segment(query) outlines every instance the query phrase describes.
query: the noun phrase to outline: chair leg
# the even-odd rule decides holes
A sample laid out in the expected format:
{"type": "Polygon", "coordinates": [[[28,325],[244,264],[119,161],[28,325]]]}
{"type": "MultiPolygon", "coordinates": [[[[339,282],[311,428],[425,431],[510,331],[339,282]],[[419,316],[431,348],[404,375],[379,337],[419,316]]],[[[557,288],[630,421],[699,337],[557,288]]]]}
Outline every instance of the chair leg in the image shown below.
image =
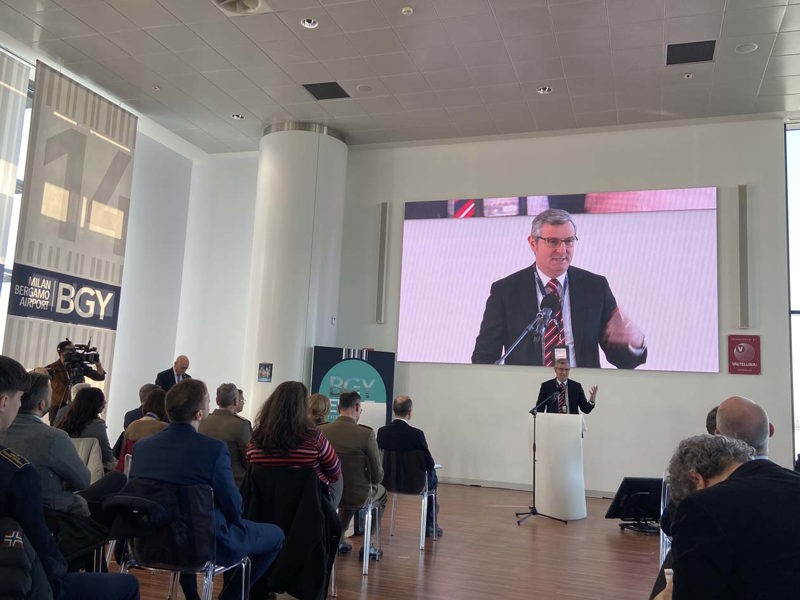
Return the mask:
{"type": "Polygon", "coordinates": [[[427,517],[427,509],[428,497],[426,493],[421,494],[421,513],[420,536],[420,551],[424,551],[425,547],[425,533],[427,517]]]}
{"type": "Polygon", "coordinates": [[[396,515],[398,499],[398,494],[394,493],[392,496],[392,508],[391,517],[390,532],[390,536],[394,536],[396,521],[396,515]]]}
{"type": "Polygon", "coordinates": [[[362,567],[362,575],[367,575],[368,573],[370,556],[371,540],[372,512],[371,507],[366,510],[365,522],[363,562],[362,567]]]}
{"type": "Polygon", "coordinates": [[[116,540],[113,539],[108,542],[108,548],[105,553],[106,559],[106,563],[110,568],[112,558],[114,557],[114,552],[116,544],[116,540]]]}
{"type": "Polygon", "coordinates": [[[167,600],[173,600],[177,599],[177,589],[180,577],[180,573],[176,571],[172,571],[170,576],[169,595],[167,600]]]}
{"type": "Polygon", "coordinates": [[[241,565],[242,571],[242,577],[241,600],[248,600],[249,596],[250,583],[251,565],[251,561],[247,555],[243,560],[241,565]]]}
{"type": "Polygon", "coordinates": [[[335,561],[334,562],[331,569],[330,578],[330,596],[336,599],[337,595],[336,576],[336,572],[335,561]]]}
{"type": "Polygon", "coordinates": [[[214,571],[214,565],[212,564],[206,567],[203,573],[203,585],[202,600],[212,600],[213,585],[214,571]]]}
{"type": "Polygon", "coordinates": [[[432,512],[433,516],[432,530],[433,532],[432,539],[435,541],[437,538],[437,491],[435,488],[430,495],[429,502],[432,501],[433,503],[433,508],[432,512]]]}

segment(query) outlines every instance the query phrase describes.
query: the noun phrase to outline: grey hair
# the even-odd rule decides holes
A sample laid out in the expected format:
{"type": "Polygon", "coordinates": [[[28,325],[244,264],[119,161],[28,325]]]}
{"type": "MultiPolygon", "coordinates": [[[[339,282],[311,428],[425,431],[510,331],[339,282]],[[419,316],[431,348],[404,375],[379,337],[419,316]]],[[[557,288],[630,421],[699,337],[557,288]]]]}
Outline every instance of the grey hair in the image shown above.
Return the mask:
{"type": "Polygon", "coordinates": [[[571,223],[577,235],[577,228],[570,213],[564,210],[558,209],[547,209],[538,214],[534,219],[531,226],[531,236],[535,238],[540,236],[542,226],[545,224],[554,225],[562,225],[567,223],[571,223]]]}
{"type": "Polygon", "coordinates": [[[239,397],[239,391],[236,385],[232,383],[223,383],[217,388],[216,395],[216,402],[219,407],[224,408],[229,407],[235,404],[239,397]]]}
{"type": "Polygon", "coordinates": [[[702,434],[684,439],[679,444],[669,463],[668,471],[671,498],[676,504],[696,490],[695,482],[690,475],[694,473],[706,479],[720,475],[726,469],[735,463],[743,463],[752,459],[753,449],[747,444],[740,440],[719,435],[702,434]]]}

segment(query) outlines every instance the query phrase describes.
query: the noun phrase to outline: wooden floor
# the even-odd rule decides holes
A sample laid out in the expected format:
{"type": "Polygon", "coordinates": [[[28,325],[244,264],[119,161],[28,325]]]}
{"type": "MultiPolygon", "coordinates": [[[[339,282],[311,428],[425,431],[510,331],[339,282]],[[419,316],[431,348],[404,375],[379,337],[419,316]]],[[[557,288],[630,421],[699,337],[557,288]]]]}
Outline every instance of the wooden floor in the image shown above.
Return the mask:
{"type": "MultiPolygon", "coordinates": [[[[371,563],[368,577],[362,576],[357,554],[363,538],[350,538],[354,553],[337,559],[338,600],[395,599],[457,600],[486,599],[640,600],[647,597],[658,569],[658,538],[619,530],[618,521],[603,519],[610,500],[588,498],[588,519],[565,524],[535,516],[518,526],[513,512],[526,510],[530,502],[530,492],[441,484],[440,489],[440,523],[446,534],[434,543],[429,539],[424,554],[418,551],[419,503],[412,497],[400,497],[396,536],[388,536],[390,511],[385,515],[382,539],[384,554],[382,561],[371,563]]],[[[143,600],[166,599],[166,575],[139,572],[143,600]]]]}

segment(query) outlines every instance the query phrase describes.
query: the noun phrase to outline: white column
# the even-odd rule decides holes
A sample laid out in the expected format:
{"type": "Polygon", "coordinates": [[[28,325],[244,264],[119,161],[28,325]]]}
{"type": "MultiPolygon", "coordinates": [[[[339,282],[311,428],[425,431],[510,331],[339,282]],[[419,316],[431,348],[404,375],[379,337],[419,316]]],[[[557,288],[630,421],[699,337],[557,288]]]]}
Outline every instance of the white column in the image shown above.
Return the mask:
{"type": "Polygon", "coordinates": [[[246,357],[250,357],[253,388],[256,398],[265,398],[279,382],[297,379],[310,384],[311,351],[314,345],[334,345],[336,339],[344,200],[347,158],[347,147],[337,134],[324,126],[311,123],[285,123],[267,128],[260,147],[251,278],[254,293],[249,306],[246,357]],[[273,363],[273,383],[256,383],[256,367],[259,362],[273,363]]]}

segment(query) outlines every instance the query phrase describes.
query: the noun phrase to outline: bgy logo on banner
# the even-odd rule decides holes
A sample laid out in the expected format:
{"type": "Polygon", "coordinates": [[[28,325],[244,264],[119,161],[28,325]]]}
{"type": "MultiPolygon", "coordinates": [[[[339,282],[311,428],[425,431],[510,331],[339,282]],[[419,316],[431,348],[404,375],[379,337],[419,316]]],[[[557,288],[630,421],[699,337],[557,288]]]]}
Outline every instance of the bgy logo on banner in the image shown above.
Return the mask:
{"type": "Polygon", "coordinates": [[[89,280],[16,263],[13,270],[8,312],[12,315],[37,318],[67,323],[98,327],[115,330],[117,325],[117,310],[121,288],[89,280]]]}

